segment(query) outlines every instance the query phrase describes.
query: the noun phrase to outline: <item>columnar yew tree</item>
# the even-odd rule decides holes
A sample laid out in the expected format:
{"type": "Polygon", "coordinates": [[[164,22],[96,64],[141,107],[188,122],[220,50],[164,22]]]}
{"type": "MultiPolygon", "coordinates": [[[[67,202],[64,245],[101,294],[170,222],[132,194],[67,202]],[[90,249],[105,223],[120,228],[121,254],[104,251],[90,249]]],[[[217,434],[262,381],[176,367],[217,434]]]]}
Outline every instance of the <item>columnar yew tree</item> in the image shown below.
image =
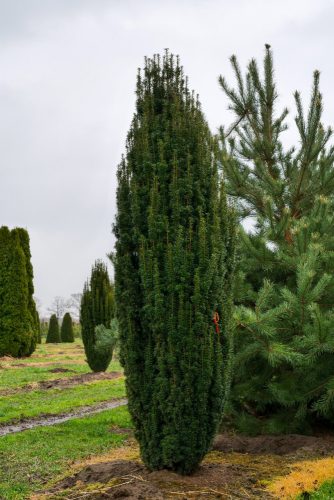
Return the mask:
{"type": "Polygon", "coordinates": [[[18,229],[10,230],[5,226],[0,228],[0,356],[5,355],[9,355],[17,357],[30,355],[34,350],[36,343],[35,319],[32,317],[30,309],[30,292],[29,288],[32,275],[28,277],[27,270],[28,266],[25,251],[21,244],[20,233],[25,230],[18,229]]]}
{"type": "Polygon", "coordinates": [[[237,330],[235,375],[232,396],[239,427],[248,432],[308,431],[316,418],[326,418],[334,423],[334,317],[333,310],[334,288],[334,219],[333,212],[334,174],[334,148],[325,146],[333,132],[322,125],[322,97],[319,90],[319,72],[315,71],[310,103],[307,114],[303,109],[300,94],[295,92],[297,115],[295,119],[298,135],[298,143],[294,148],[285,149],[281,136],[286,129],[287,109],[277,112],[277,92],[273,74],[273,62],[270,47],[266,46],[263,77],[259,71],[256,61],[251,60],[244,78],[234,55],[231,59],[237,82],[236,88],[231,88],[222,77],[220,82],[235,116],[231,128],[222,132],[222,162],[226,177],[228,194],[237,201],[241,221],[252,216],[254,223],[253,231],[242,230],[241,259],[238,284],[239,296],[235,319],[237,330]]]}
{"type": "Polygon", "coordinates": [[[73,325],[72,319],[70,313],[66,312],[63,318],[63,319],[61,327],[61,333],[60,331],[61,341],[64,342],[74,342],[74,338],[73,325]]]}
{"type": "Polygon", "coordinates": [[[189,91],[183,71],[177,59],[167,53],[161,58],[157,56],[147,60],[143,72],[138,74],[136,110],[127,140],[126,155],[118,168],[117,217],[114,229],[117,240],[114,258],[117,314],[120,329],[121,361],[125,370],[129,408],[134,422],[143,460],[150,469],[168,468],[185,474],[194,470],[209,448],[220,418],[222,407],[222,351],[220,343],[221,332],[216,332],[212,319],[215,312],[220,312],[224,285],[226,280],[225,257],[226,237],[226,200],[223,189],[219,187],[216,156],[216,146],[203,115],[197,98],[189,91]]]}
{"type": "Polygon", "coordinates": [[[114,290],[110,281],[106,265],[100,261],[96,261],[92,269],[90,280],[85,284],[81,300],[80,319],[82,330],[82,338],[88,363],[91,369],[95,372],[104,371],[107,369],[112,357],[112,350],[108,349],[100,349],[97,343],[96,327],[102,325],[109,329],[111,319],[115,316],[115,305],[114,290]]]}
{"type": "Polygon", "coordinates": [[[46,339],[46,343],[60,343],[61,339],[59,329],[59,325],[57,316],[54,313],[50,318],[48,331],[46,339]]]}

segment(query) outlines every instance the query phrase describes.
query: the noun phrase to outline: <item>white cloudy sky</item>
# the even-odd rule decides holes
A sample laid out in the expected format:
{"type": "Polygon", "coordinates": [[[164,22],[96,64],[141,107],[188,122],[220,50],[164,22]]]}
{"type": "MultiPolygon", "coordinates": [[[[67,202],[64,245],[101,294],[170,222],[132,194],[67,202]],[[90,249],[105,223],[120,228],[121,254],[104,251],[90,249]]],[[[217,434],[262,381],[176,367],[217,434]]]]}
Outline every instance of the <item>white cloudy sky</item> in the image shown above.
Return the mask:
{"type": "Polygon", "coordinates": [[[235,52],[244,66],[251,57],[262,58],[265,42],[273,47],[282,106],[287,105],[294,114],[292,92],[298,87],[307,98],[310,88],[312,71],[317,68],[322,72],[322,88],[325,100],[325,120],[334,123],[334,69],[333,44],[334,1],[330,0],[31,0],[0,0],[0,225],[27,227],[31,237],[36,293],[46,308],[57,294],[66,297],[72,293],[80,291],[95,259],[104,257],[113,247],[111,228],[115,212],[116,167],[124,148],[126,134],[133,113],[136,70],[142,64],[144,56],[159,52],[166,48],[180,55],[191,85],[200,95],[204,110],[213,130],[230,120],[225,100],[216,79],[220,73],[230,77],[229,56],[235,52]]]}

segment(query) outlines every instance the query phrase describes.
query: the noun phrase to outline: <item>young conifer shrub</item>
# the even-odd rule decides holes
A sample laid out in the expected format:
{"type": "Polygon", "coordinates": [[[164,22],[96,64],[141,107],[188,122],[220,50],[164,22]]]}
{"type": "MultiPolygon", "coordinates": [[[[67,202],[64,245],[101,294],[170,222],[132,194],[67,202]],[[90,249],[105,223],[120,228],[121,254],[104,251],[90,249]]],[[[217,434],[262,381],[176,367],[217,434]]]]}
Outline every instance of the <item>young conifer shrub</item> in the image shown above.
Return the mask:
{"type": "Polygon", "coordinates": [[[61,342],[74,342],[74,338],[73,325],[72,319],[70,313],[66,312],[64,316],[62,322],[60,334],[61,338],[61,342]]]}
{"type": "Polygon", "coordinates": [[[146,59],[144,70],[138,74],[136,110],[128,136],[125,156],[118,168],[117,217],[114,230],[117,241],[114,257],[117,315],[119,323],[121,359],[125,372],[129,406],[144,462],[152,470],[166,468],[185,474],[193,472],[209,448],[221,417],[223,394],[221,327],[214,328],[213,316],[232,304],[223,302],[223,295],[227,296],[226,249],[231,219],[228,215],[224,190],[220,184],[217,168],[216,143],[209,130],[197,98],[189,91],[185,76],[177,58],[167,53],[161,58],[146,59]]]}
{"type": "Polygon", "coordinates": [[[98,341],[99,337],[96,329],[100,326],[109,328],[111,320],[115,314],[115,305],[114,290],[110,281],[106,265],[100,261],[96,261],[92,269],[90,280],[85,284],[81,301],[80,316],[81,330],[87,361],[92,371],[97,372],[106,370],[112,358],[112,350],[107,347],[103,349],[98,341]]]}
{"type": "Polygon", "coordinates": [[[48,331],[46,341],[46,343],[60,343],[61,339],[59,329],[59,325],[57,316],[54,313],[50,318],[48,331]]]}

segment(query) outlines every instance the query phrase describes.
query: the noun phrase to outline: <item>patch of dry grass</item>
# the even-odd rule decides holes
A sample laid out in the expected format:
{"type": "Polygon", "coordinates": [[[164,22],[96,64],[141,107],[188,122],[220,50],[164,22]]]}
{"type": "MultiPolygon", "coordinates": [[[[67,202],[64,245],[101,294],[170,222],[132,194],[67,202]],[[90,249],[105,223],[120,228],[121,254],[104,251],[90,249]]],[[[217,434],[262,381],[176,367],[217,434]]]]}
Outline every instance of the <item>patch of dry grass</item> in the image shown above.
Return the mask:
{"type": "Polygon", "coordinates": [[[267,490],[277,498],[284,499],[292,499],[304,492],[311,492],[315,490],[326,480],[333,479],[334,475],[334,457],[315,460],[298,462],[291,464],[292,471],[288,474],[282,477],[279,477],[268,486],[267,490]]]}

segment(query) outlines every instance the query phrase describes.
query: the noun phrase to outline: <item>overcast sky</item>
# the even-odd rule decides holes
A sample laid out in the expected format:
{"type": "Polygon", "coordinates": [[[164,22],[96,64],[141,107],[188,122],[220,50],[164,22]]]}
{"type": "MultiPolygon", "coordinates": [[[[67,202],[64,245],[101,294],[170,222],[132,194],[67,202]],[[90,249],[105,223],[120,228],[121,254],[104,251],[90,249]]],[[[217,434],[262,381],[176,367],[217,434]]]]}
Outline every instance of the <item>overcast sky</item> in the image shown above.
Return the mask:
{"type": "Polygon", "coordinates": [[[219,73],[232,78],[228,58],[235,52],[243,66],[253,57],[262,59],[265,42],[273,46],[281,106],[289,106],[292,121],[294,114],[292,92],[297,88],[301,90],[306,100],[309,96],[313,69],[320,69],[325,105],[325,123],[334,123],[334,68],[333,45],[334,0],[135,0],[0,0],[0,225],[25,227],[29,230],[35,278],[35,293],[46,308],[57,294],[66,297],[81,290],[95,258],[106,259],[114,244],[111,227],[115,214],[116,169],[124,148],[125,140],[134,109],[134,93],[137,68],[142,65],[144,56],[163,51],[167,47],[173,52],[179,54],[192,88],[198,92],[207,118],[213,131],[220,125],[230,123],[227,103],[217,83],[219,73]]]}

